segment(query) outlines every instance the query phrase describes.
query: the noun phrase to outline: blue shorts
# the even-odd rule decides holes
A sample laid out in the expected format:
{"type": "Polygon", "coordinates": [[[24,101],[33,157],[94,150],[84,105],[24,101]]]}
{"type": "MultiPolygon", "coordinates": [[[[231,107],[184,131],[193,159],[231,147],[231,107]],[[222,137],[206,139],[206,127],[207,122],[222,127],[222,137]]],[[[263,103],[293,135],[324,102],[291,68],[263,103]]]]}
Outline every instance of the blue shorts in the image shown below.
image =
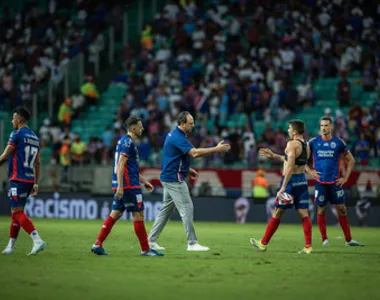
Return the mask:
{"type": "Polygon", "coordinates": [[[125,209],[128,212],[143,211],[144,210],[144,206],[141,189],[125,189],[124,192],[122,199],[118,200],[116,197],[116,192],[114,196],[112,210],[117,210],[123,212],[124,212],[125,209]]]}
{"type": "Polygon", "coordinates": [[[30,193],[32,191],[34,183],[27,183],[15,181],[10,181],[8,195],[10,202],[11,207],[23,207],[25,206],[30,193]]]}
{"type": "Polygon", "coordinates": [[[345,194],[343,188],[335,184],[322,184],[319,182],[315,181],[315,188],[314,203],[320,206],[325,206],[328,202],[332,204],[344,204],[346,199],[345,198],[345,194]]]}
{"type": "MultiPolygon", "coordinates": [[[[296,210],[301,209],[308,209],[309,200],[308,185],[307,180],[305,174],[295,174],[291,176],[291,177],[286,187],[285,192],[293,196],[294,200],[294,206],[296,210]]],[[[288,209],[293,207],[293,204],[285,205],[279,205],[276,198],[276,207],[283,209],[288,209]]],[[[283,181],[283,177],[280,184],[281,187],[283,181]]]]}

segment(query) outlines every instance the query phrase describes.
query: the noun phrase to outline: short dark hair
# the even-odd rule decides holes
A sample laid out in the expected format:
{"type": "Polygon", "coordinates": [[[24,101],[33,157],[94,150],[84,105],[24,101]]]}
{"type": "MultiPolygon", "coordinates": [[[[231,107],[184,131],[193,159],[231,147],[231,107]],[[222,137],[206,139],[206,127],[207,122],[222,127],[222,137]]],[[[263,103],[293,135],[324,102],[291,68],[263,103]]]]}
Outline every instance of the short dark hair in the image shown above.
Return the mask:
{"type": "Polygon", "coordinates": [[[31,116],[31,115],[30,111],[26,108],[22,106],[17,107],[14,111],[14,113],[15,113],[22,117],[25,121],[26,122],[30,120],[31,116]]]}
{"type": "Polygon", "coordinates": [[[325,116],[321,118],[320,121],[320,122],[323,121],[329,121],[330,124],[334,123],[333,122],[331,118],[332,117],[330,117],[325,116]]]}
{"type": "Polygon", "coordinates": [[[137,118],[137,117],[132,116],[130,117],[125,121],[125,126],[126,124],[127,128],[129,128],[134,125],[137,125],[140,120],[141,122],[141,118],[137,118]]]}
{"type": "Polygon", "coordinates": [[[290,120],[289,123],[295,131],[297,131],[298,134],[303,134],[305,131],[305,125],[303,121],[298,119],[292,119],[294,120],[290,120]]]}
{"type": "Polygon", "coordinates": [[[187,116],[191,114],[187,111],[184,111],[180,112],[180,113],[177,118],[177,124],[179,125],[186,124],[187,122],[187,116]]]}

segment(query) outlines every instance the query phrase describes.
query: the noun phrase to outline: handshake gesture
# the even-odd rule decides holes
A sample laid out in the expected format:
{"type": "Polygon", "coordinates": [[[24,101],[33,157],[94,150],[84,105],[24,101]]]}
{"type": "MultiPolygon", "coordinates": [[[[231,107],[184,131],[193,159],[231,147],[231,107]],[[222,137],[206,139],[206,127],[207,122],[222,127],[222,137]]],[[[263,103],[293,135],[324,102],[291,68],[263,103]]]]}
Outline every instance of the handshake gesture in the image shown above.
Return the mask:
{"type": "Polygon", "coordinates": [[[228,152],[231,148],[230,144],[226,144],[225,145],[224,140],[220,141],[215,148],[216,148],[218,152],[228,152]]]}
{"type": "Polygon", "coordinates": [[[259,151],[259,155],[262,156],[267,157],[271,159],[275,158],[275,154],[268,148],[261,148],[259,151]]]}

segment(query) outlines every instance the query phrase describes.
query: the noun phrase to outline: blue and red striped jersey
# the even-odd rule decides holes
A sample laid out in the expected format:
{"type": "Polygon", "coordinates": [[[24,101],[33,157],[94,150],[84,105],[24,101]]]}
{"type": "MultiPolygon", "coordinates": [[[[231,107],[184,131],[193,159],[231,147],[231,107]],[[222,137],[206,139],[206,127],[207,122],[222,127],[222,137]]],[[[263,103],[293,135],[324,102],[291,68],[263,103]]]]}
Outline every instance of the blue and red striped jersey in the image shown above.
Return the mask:
{"type": "Polygon", "coordinates": [[[126,135],[121,138],[118,142],[116,148],[114,162],[113,174],[112,179],[112,189],[115,190],[118,188],[117,173],[117,166],[121,155],[126,156],[127,158],[127,162],[124,168],[123,185],[124,189],[140,189],[139,172],[139,158],[138,149],[130,135],[126,135]]]}
{"type": "Polygon", "coordinates": [[[313,162],[314,169],[319,172],[321,172],[319,182],[325,184],[333,184],[338,179],[339,175],[339,166],[341,155],[349,151],[349,150],[345,142],[341,139],[337,137],[333,137],[329,140],[325,140],[320,136],[314,138],[309,141],[313,162]]]}
{"type": "Polygon", "coordinates": [[[15,149],[10,156],[8,160],[9,168],[9,181],[15,181],[31,183],[35,183],[34,168],[34,163],[40,150],[39,140],[35,133],[31,129],[27,127],[23,127],[13,131],[10,136],[8,144],[16,148],[15,149]]]}

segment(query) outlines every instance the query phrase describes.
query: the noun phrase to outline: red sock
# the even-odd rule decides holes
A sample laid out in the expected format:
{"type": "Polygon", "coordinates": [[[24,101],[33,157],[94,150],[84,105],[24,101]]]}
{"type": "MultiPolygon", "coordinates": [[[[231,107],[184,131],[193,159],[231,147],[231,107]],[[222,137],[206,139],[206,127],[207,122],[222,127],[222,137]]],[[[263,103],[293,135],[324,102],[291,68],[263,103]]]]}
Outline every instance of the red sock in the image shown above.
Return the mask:
{"type": "Polygon", "coordinates": [[[134,229],[136,234],[138,238],[140,243],[141,249],[144,252],[149,251],[150,248],[148,242],[148,238],[144,223],[143,219],[138,221],[134,221],[134,229]]]}
{"type": "Polygon", "coordinates": [[[13,213],[15,219],[28,234],[31,234],[35,229],[35,228],[32,222],[28,216],[22,211],[13,213]]]}
{"type": "Polygon", "coordinates": [[[318,219],[318,224],[321,236],[322,237],[322,241],[323,241],[329,238],[327,238],[326,221],[326,215],[324,214],[318,214],[317,221],[318,219]]]}
{"type": "Polygon", "coordinates": [[[10,238],[12,238],[17,239],[19,232],[21,228],[21,227],[18,221],[15,219],[14,214],[13,212],[12,215],[12,219],[10,227],[10,238]]]}
{"type": "Polygon", "coordinates": [[[311,247],[312,243],[312,224],[309,216],[307,216],[302,219],[303,231],[304,231],[305,247],[307,248],[311,247]]]}
{"type": "Polygon", "coordinates": [[[272,217],[269,222],[266,229],[264,236],[261,241],[262,244],[267,245],[272,237],[276,231],[280,223],[280,219],[279,219],[272,217]]]}
{"type": "Polygon", "coordinates": [[[97,238],[95,245],[99,246],[103,246],[102,245],[104,241],[107,237],[111,231],[114,224],[117,221],[110,216],[108,216],[106,220],[104,222],[97,238]]]}
{"type": "Polygon", "coordinates": [[[339,221],[342,229],[345,236],[345,238],[346,242],[350,242],[352,238],[351,235],[350,226],[348,221],[348,217],[346,216],[339,216],[339,221]]]}

